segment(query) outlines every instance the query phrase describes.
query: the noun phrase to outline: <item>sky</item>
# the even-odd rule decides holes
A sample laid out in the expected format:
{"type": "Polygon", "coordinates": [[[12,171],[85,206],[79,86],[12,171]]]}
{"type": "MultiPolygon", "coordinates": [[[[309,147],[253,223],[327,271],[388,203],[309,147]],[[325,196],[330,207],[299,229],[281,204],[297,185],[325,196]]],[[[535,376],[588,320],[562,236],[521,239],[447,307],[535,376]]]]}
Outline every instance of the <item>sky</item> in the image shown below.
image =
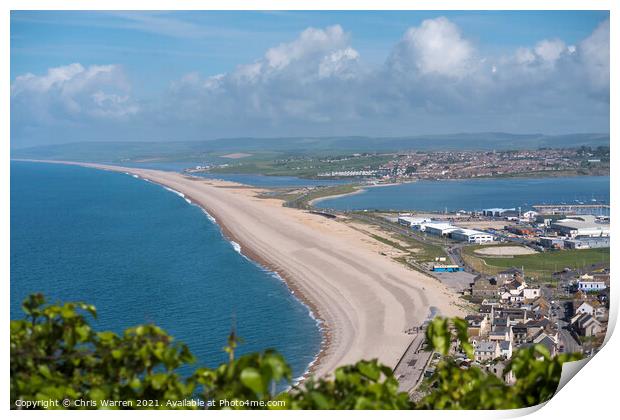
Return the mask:
{"type": "Polygon", "coordinates": [[[226,137],[391,136],[493,131],[554,134],[585,132],[609,133],[609,14],[605,11],[516,11],[304,12],[216,12],[212,11],[144,12],[12,11],[11,18],[11,144],[14,148],[81,141],[166,141],[203,140],[226,137]]]}

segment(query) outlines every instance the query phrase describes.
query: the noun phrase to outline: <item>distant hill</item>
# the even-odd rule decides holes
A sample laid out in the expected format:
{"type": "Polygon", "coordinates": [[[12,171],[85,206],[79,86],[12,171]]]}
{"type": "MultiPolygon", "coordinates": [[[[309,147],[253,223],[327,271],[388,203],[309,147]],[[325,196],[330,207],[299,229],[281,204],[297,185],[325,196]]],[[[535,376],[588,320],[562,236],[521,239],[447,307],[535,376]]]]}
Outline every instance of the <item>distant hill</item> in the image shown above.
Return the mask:
{"type": "Polygon", "coordinates": [[[11,158],[47,159],[110,162],[118,162],[126,160],[145,160],[152,159],[172,161],[190,161],[203,159],[227,153],[244,152],[248,153],[268,152],[298,154],[316,154],[370,152],[393,152],[415,150],[503,150],[553,148],[588,146],[609,146],[610,135],[593,133],[558,135],[494,133],[462,133],[457,134],[373,138],[375,137],[306,137],[284,138],[231,138],[189,142],[85,142],[31,147],[11,150],[11,158]]]}

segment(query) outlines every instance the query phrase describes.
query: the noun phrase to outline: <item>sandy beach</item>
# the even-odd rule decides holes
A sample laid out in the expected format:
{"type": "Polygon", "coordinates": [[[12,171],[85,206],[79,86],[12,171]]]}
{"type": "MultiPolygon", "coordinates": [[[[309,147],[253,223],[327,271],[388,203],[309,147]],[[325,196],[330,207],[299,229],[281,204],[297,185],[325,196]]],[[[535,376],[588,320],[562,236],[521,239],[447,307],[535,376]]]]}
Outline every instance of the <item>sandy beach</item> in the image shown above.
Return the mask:
{"type": "Polygon", "coordinates": [[[309,306],[324,325],[325,342],[318,360],[312,370],[315,375],[324,375],[333,371],[336,367],[363,359],[378,358],[382,363],[394,367],[411,341],[411,336],[405,333],[408,328],[419,325],[426,319],[432,306],[439,313],[446,316],[463,315],[462,310],[454,305],[457,296],[433,278],[409,269],[379,252],[384,245],[343,223],[296,209],[282,207],[281,200],[260,198],[255,196],[262,190],[229,182],[187,176],[179,173],[104,165],[67,162],[57,162],[133,174],[182,193],[194,203],[198,204],[214,217],[226,236],[240,244],[242,253],[275,271],[285,280],[293,292],[309,306]]]}

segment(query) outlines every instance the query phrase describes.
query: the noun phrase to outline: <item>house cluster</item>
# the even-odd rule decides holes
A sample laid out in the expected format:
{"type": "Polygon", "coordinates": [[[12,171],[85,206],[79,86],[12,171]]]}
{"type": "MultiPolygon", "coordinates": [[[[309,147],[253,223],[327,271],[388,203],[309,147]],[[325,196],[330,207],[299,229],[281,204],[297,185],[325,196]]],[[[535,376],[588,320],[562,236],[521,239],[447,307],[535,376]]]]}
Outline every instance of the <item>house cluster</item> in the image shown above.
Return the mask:
{"type": "MultiPolygon", "coordinates": [[[[539,172],[583,169],[583,164],[589,157],[580,155],[578,149],[543,149],[545,150],[491,151],[481,153],[477,151],[456,151],[452,150],[434,151],[420,151],[398,154],[396,158],[381,165],[380,169],[387,170],[386,178],[401,178],[432,179],[486,177],[506,174],[539,172]]],[[[608,161],[602,162],[590,162],[590,166],[607,167],[608,161]]]]}
{"type": "Polygon", "coordinates": [[[608,309],[606,305],[608,301],[609,273],[586,273],[578,277],[576,284],[577,290],[573,296],[572,305],[572,316],[570,320],[571,327],[575,333],[582,337],[598,337],[605,334],[608,320],[608,309]]]}
{"type": "MultiPolygon", "coordinates": [[[[580,341],[590,338],[602,338],[606,330],[608,315],[604,293],[599,292],[609,286],[609,274],[586,274],[581,276],[576,284],[578,289],[572,298],[572,305],[568,305],[567,313],[563,312],[559,303],[549,300],[544,296],[540,287],[527,285],[523,271],[517,268],[511,268],[492,277],[481,275],[476,277],[471,285],[471,292],[472,301],[480,303],[478,314],[467,316],[469,341],[474,347],[474,362],[493,372],[502,372],[501,368],[517,349],[539,344],[547,348],[551,356],[565,351],[564,335],[568,334],[580,341]],[[559,330],[558,319],[564,316],[569,325],[569,330],[559,330]]],[[[504,377],[508,382],[512,379],[504,377]]]]}
{"type": "Polygon", "coordinates": [[[514,268],[502,272],[491,278],[481,275],[474,280],[471,292],[473,299],[482,300],[478,314],[467,316],[469,340],[474,346],[475,362],[484,363],[500,358],[509,359],[512,355],[513,349],[524,346],[540,343],[549,348],[550,352],[556,353],[558,345],[557,332],[549,319],[551,307],[550,303],[542,296],[540,287],[529,287],[521,270],[514,268]]]}

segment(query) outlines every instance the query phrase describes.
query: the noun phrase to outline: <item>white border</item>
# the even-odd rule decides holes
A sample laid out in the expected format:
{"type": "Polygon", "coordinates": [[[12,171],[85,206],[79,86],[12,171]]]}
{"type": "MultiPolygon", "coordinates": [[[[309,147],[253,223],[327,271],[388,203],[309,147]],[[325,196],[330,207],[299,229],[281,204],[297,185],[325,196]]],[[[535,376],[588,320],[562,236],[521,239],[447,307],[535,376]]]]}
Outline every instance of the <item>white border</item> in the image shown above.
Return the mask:
{"type": "MultiPolygon", "coordinates": [[[[611,28],[611,115],[619,115],[617,104],[618,93],[617,74],[618,24],[616,13],[619,7],[617,1],[609,0],[500,0],[425,0],[421,1],[393,0],[370,1],[308,0],[281,1],[275,0],[255,0],[250,3],[237,0],[229,0],[216,3],[198,0],[153,0],[141,3],[134,0],[79,0],[65,1],[43,0],[2,1],[3,12],[0,22],[2,37],[2,74],[0,110],[0,118],[4,144],[0,151],[4,163],[1,167],[2,221],[0,232],[2,236],[1,262],[3,283],[1,296],[2,306],[1,322],[4,328],[0,350],[3,356],[3,379],[0,391],[0,402],[6,411],[9,406],[9,291],[9,198],[10,194],[9,171],[10,129],[9,125],[10,93],[10,10],[244,10],[476,10],[610,10],[611,28]]],[[[554,418],[565,419],[580,418],[603,419],[608,418],[618,405],[617,383],[620,378],[619,362],[620,344],[618,337],[612,335],[601,352],[545,406],[539,409],[496,412],[383,412],[379,415],[400,418],[431,418],[435,419],[473,417],[480,419],[517,417],[529,413],[531,418],[554,418]]],[[[17,417],[82,418],[85,413],[69,412],[21,412],[11,411],[10,415],[17,417]]],[[[257,412],[184,412],[183,416],[212,416],[230,418],[263,416],[257,412]]],[[[615,152],[618,133],[617,119],[611,118],[612,168],[618,168],[618,159],[615,152]]],[[[610,316],[610,330],[617,320],[620,288],[611,287],[612,310],[610,316]]],[[[267,417],[295,416],[301,418],[314,418],[317,413],[307,412],[271,412],[267,417]]],[[[337,416],[368,418],[376,414],[367,412],[339,412],[337,416]]],[[[612,278],[619,268],[615,258],[618,254],[617,247],[612,247],[612,278]]],[[[612,175],[611,180],[612,202],[620,187],[612,175]]],[[[170,415],[169,412],[150,411],[147,416],[157,418],[170,415]]],[[[612,207],[612,230],[619,215],[618,207],[612,207]]],[[[100,417],[110,415],[103,412],[88,412],[88,416],[100,417]]],[[[118,412],[119,417],[133,416],[131,412],[118,412]]]]}

